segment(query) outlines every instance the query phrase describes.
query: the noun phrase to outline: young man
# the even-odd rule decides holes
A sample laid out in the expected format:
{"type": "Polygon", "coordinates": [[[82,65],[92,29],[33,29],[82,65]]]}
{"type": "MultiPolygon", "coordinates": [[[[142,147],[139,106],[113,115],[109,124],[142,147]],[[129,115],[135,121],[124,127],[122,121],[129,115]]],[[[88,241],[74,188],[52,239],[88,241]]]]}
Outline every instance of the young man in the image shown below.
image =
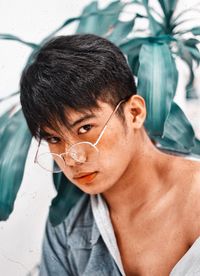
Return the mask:
{"type": "Polygon", "coordinates": [[[23,111],[32,134],[39,139],[39,145],[35,160],[45,169],[56,172],[63,171],[67,178],[85,193],[63,222],[55,228],[48,222],[44,243],[40,275],[108,276],[127,275],[157,276],[172,275],[200,275],[200,186],[200,168],[198,163],[163,153],[156,148],[147,135],[143,126],[146,114],[145,100],[137,94],[134,79],[123,55],[118,48],[105,39],[92,35],[75,35],[58,37],[49,42],[40,50],[32,64],[24,71],[21,81],[21,100],[23,111]],[[40,141],[48,143],[47,153],[40,153],[40,141]],[[54,159],[57,165],[50,169],[50,159],[54,159]]]}

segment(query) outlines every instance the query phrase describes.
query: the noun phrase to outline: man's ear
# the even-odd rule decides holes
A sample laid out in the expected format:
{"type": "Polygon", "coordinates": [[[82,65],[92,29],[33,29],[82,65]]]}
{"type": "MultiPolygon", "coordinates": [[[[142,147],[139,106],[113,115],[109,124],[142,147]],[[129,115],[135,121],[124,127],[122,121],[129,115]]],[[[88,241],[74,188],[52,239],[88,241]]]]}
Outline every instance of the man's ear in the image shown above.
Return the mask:
{"type": "Polygon", "coordinates": [[[137,95],[133,95],[128,101],[128,106],[127,106],[130,117],[130,118],[132,121],[134,128],[138,129],[142,127],[144,123],[146,116],[146,106],[145,101],[141,96],[137,95]]]}

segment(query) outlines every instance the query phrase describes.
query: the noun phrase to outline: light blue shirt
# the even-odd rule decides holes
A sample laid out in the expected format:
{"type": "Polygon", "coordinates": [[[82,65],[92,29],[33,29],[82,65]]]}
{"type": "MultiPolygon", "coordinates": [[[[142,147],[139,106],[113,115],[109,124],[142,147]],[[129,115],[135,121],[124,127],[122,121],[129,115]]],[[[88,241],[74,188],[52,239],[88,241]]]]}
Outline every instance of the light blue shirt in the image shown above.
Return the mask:
{"type": "MultiPolygon", "coordinates": [[[[74,208],[70,212],[66,219],[59,225],[54,228],[48,221],[47,224],[43,247],[43,253],[40,270],[40,276],[120,276],[125,275],[122,264],[108,211],[105,204],[99,196],[90,198],[89,194],[83,196],[74,208]]],[[[200,276],[200,237],[175,266],[169,276],[200,276]]]]}

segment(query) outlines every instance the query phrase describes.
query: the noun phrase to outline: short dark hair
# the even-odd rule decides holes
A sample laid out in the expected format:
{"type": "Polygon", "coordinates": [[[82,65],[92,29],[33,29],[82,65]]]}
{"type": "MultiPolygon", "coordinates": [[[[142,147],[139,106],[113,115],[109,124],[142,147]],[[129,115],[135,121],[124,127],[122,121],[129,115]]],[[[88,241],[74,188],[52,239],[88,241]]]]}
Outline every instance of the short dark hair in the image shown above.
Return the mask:
{"type": "Polygon", "coordinates": [[[34,61],[28,66],[24,70],[21,77],[20,86],[21,93],[20,98],[23,112],[32,135],[38,138],[40,135],[38,130],[47,127],[54,129],[58,126],[57,122],[68,125],[67,113],[67,109],[71,108],[77,111],[82,111],[98,107],[98,100],[108,103],[113,107],[121,100],[136,94],[136,87],[134,78],[124,56],[118,47],[106,39],[90,34],[77,34],[79,35],[61,36],[54,38],[45,44],[38,52],[35,56],[34,61]]]}

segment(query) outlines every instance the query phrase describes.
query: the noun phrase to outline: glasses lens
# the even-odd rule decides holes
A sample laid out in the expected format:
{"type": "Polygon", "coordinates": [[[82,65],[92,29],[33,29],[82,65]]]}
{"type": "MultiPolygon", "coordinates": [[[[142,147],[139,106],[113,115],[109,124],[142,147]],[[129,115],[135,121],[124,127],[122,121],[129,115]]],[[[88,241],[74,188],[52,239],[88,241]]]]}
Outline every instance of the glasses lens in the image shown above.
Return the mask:
{"type": "Polygon", "coordinates": [[[55,154],[51,153],[43,153],[39,155],[38,155],[37,159],[37,163],[44,169],[48,171],[56,173],[61,172],[61,167],[62,169],[65,165],[63,159],[59,156],[55,154]]]}
{"type": "Polygon", "coordinates": [[[71,146],[67,153],[62,153],[64,154],[60,155],[53,153],[47,152],[39,154],[38,153],[37,159],[37,163],[44,169],[50,172],[56,173],[60,172],[65,169],[66,164],[67,165],[74,165],[74,161],[80,163],[93,163],[97,160],[99,153],[98,149],[92,144],[88,142],[80,142],[82,143],[78,143],[71,146]]]}
{"type": "Polygon", "coordinates": [[[68,151],[68,153],[62,155],[66,163],[66,164],[70,164],[70,162],[74,160],[75,161],[79,163],[91,163],[96,162],[97,158],[98,158],[99,152],[97,148],[92,144],[88,142],[82,142],[80,143],[79,143],[72,145],[68,151]]]}

